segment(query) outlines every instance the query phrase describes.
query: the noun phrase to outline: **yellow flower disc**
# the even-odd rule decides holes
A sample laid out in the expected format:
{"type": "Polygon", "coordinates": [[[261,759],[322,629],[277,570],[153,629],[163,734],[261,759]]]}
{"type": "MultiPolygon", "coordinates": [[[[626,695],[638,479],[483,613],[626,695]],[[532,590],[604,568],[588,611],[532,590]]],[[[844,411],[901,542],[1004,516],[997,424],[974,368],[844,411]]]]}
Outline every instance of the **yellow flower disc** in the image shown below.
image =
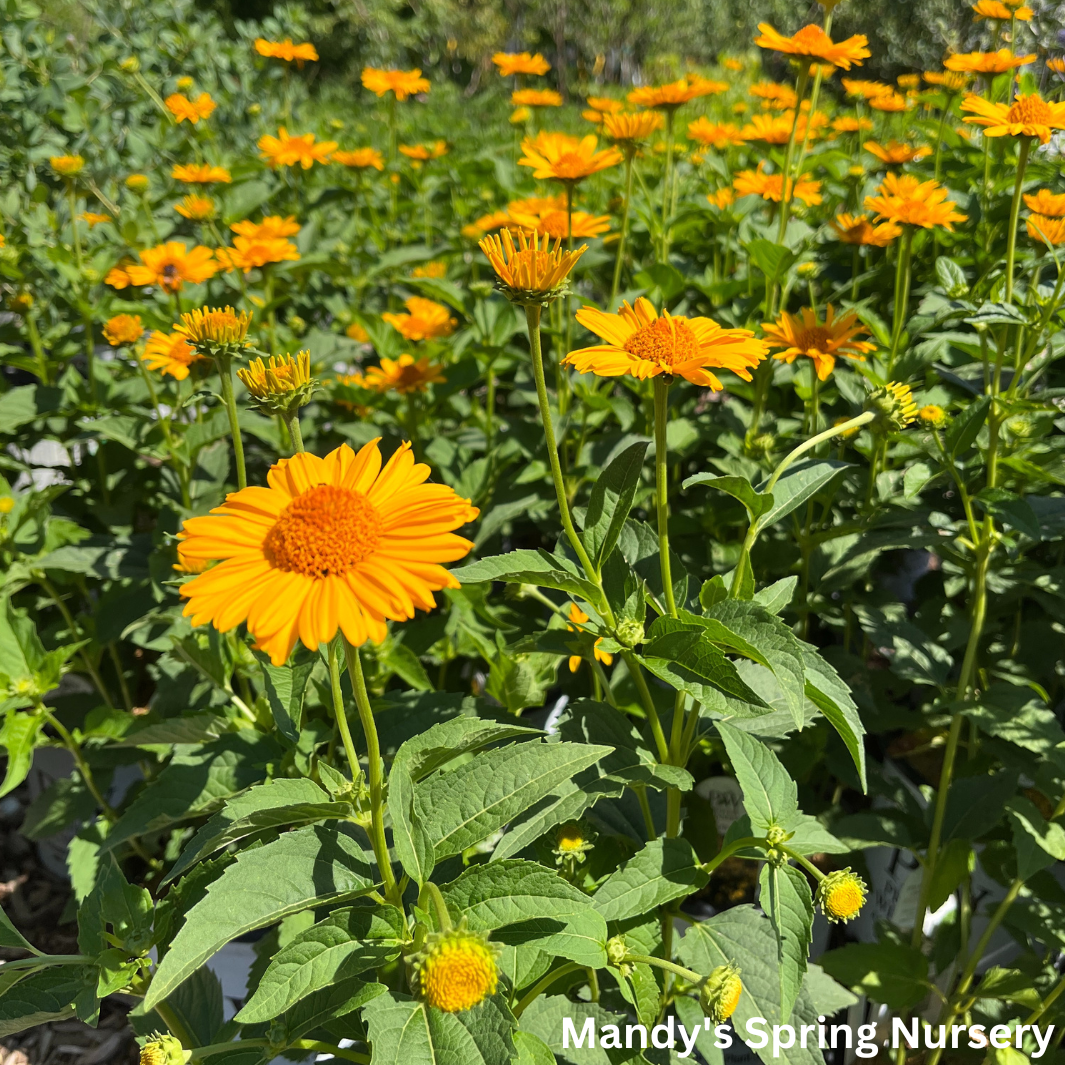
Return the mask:
{"type": "Polygon", "coordinates": [[[867,890],[864,881],[849,869],[831,873],[822,881],[818,891],[818,901],[826,918],[831,922],[849,921],[858,915],[865,901],[867,890]]]}
{"type": "Polygon", "coordinates": [[[496,992],[498,973],[493,952],[485,940],[474,934],[457,930],[444,933],[430,949],[419,970],[418,980],[421,996],[429,1005],[447,1012],[468,1010],[496,992]]]}

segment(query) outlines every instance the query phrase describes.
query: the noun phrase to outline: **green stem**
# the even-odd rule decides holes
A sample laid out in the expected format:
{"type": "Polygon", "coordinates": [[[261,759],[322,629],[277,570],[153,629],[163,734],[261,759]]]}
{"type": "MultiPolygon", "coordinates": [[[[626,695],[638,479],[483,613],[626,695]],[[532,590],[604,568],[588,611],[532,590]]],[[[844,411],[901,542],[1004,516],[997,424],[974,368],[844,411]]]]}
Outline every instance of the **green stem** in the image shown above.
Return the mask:
{"type": "Polygon", "coordinates": [[[693,985],[701,983],[703,979],[701,975],[669,960],[648,955],[627,953],[623,961],[634,964],[644,964],[657,967],[665,971],[681,977],[693,985]]]}
{"type": "Polygon", "coordinates": [[[659,261],[663,263],[668,262],[670,243],[669,215],[674,161],[674,136],[673,132],[675,113],[675,108],[669,106],[666,110],[666,157],[662,199],[662,224],[661,247],[659,261]]]}
{"type": "MultiPolygon", "coordinates": [[[[801,107],[809,79],[809,64],[800,60],[802,65],[796,81],[796,99],[795,114],[786,149],[782,177],[781,201],[777,243],[783,245],[785,241],[785,237],[790,214],[791,192],[790,180],[798,127],[802,112],[801,107]]],[[[773,307],[767,308],[769,317],[773,317],[773,307]]],[[[807,122],[808,129],[813,116],[807,122]]]]}
{"type": "Polygon", "coordinates": [[[124,707],[127,711],[131,711],[133,707],[130,692],[126,680],[122,664],[115,644],[112,640],[107,646],[118,680],[124,707]]]}
{"type": "Polygon", "coordinates": [[[671,617],[676,618],[677,612],[671,575],[668,521],[668,449],[667,444],[668,394],[672,379],[661,375],[654,379],[655,430],[656,512],[661,576],[666,606],[671,617]]]}
{"type": "Polygon", "coordinates": [[[389,855],[384,827],[384,767],[376,725],[370,703],[358,649],[354,647],[344,638],[344,648],[356,702],[366,742],[371,809],[373,849],[384,880],[387,898],[398,906],[402,906],[402,897],[397,886],[389,855]]]}
{"type": "MultiPolygon", "coordinates": [[[[72,614],[63,601],[49,579],[43,576],[36,577],[36,581],[49,596],[63,617],[73,641],[78,642],[81,638],[81,632],[72,614]]],[[[116,705],[105,685],[96,667],[93,663],[84,647],[78,650],[78,655],[99,693],[109,708],[113,709],[116,705]]]]}
{"type": "Polygon", "coordinates": [[[669,749],[657,710],[655,706],[639,663],[632,651],[626,650],[620,653],[626,664],[636,686],[653,734],[660,763],[670,764],[669,749]]]}
{"type": "Polygon", "coordinates": [[[1031,137],[1026,137],[1021,140],[1011,207],[1007,245],[1005,303],[1013,303],[1014,270],[1018,221],[1024,178],[1032,141],[1031,137]]]}
{"type": "Polygon", "coordinates": [[[292,440],[294,451],[302,454],[305,450],[300,425],[298,410],[295,410],[290,413],[282,416],[292,440]]]}
{"type": "Polygon", "coordinates": [[[118,820],[118,815],[105,798],[96,783],[91,770],[84,758],[80,745],[73,736],[51,711],[43,708],[44,717],[59,735],[64,745],[73,757],[76,766],[90,793],[101,809],[106,819],[113,824],[118,820]]]}
{"type": "Polygon", "coordinates": [[[911,278],[913,227],[906,225],[901,239],[896,271],[894,319],[888,367],[889,376],[893,368],[902,334],[908,307],[911,278]]]}
{"type": "Polygon", "coordinates": [[[363,774],[349,726],[342,692],[338,651],[339,636],[329,642],[328,649],[328,667],[334,714],[351,773],[353,783],[357,782],[363,774]]]}
{"type": "Polygon", "coordinates": [[[513,1010],[514,1017],[519,1018],[532,1002],[549,987],[564,976],[583,970],[584,966],[574,962],[569,962],[543,976],[518,1003],[513,1010]]]}
{"type": "Polygon", "coordinates": [[[216,360],[220,378],[222,397],[226,407],[234,450],[236,466],[238,489],[241,490],[247,487],[247,480],[243,445],[236,404],[231,357],[225,356],[216,360]]]}
{"type": "Polygon", "coordinates": [[[24,314],[32,350],[36,358],[38,368],[37,373],[42,384],[51,385],[48,363],[33,308],[31,308],[24,314]]]}
{"type": "Polygon", "coordinates": [[[625,191],[622,212],[621,225],[608,309],[613,310],[618,294],[628,232],[633,179],[634,159],[634,150],[627,146],[625,157],[626,174],[625,181],[625,191]]]}
{"type": "Polygon", "coordinates": [[[428,881],[425,885],[425,889],[432,901],[442,931],[450,931],[452,927],[452,921],[440,888],[435,883],[428,881]]]}

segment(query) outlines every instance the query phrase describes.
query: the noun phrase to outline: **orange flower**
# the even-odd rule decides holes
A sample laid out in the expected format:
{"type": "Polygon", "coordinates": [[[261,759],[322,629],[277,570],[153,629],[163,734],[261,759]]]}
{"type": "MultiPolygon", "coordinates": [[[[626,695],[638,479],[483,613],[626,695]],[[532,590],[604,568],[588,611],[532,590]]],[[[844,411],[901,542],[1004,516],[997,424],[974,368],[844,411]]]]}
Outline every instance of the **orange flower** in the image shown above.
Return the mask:
{"type": "Polygon", "coordinates": [[[640,380],[662,375],[683,377],[694,384],[719,391],[724,387],[711,369],[727,368],[745,380],[751,380],[750,370],[766,357],[766,345],[748,330],[723,328],[709,318],[659,315],[649,300],[640,296],[632,307],[626,301],[617,314],[610,314],[588,306],[577,312],[576,320],[607,343],[571,351],[563,360],[564,365],[572,366],[581,373],[592,372],[601,377],[632,376],[640,380]]]}
{"type": "Polygon", "coordinates": [[[865,130],[871,130],[873,127],[873,123],[870,119],[853,116],[842,116],[833,120],[832,125],[833,129],[839,133],[844,133],[859,132],[865,130]]]}
{"type": "Polygon", "coordinates": [[[451,316],[447,307],[432,300],[417,296],[412,296],[404,302],[409,314],[399,314],[386,312],[381,315],[382,319],[390,324],[408,340],[417,341],[440,338],[450,335],[458,325],[457,319],[451,316]]]}
{"type": "Polygon", "coordinates": [[[905,111],[910,107],[907,98],[896,92],[892,91],[868,100],[869,108],[887,113],[900,113],[905,111]]]}
{"type": "Polygon", "coordinates": [[[1030,237],[1048,246],[1055,246],[1065,243],[1065,217],[1055,217],[1039,214],[1033,214],[1027,218],[1026,228],[1030,237]]]}
{"type": "Polygon", "coordinates": [[[533,168],[535,177],[539,179],[552,179],[574,183],[622,161],[622,153],[615,147],[596,151],[597,138],[590,134],[580,139],[564,133],[541,132],[534,138],[525,137],[522,142],[523,155],[518,164],[533,168]]]}
{"type": "Polygon", "coordinates": [[[255,42],[255,50],[262,56],[282,59],[287,62],[295,61],[300,69],[305,61],[317,61],[319,57],[314,45],[310,43],[294,44],[290,37],[280,42],[271,42],[259,37],[255,42]]]}
{"type": "Polygon", "coordinates": [[[415,278],[444,279],[447,275],[447,263],[438,260],[432,261],[413,267],[411,271],[411,276],[415,278]]]}
{"type": "Polygon", "coordinates": [[[185,380],[188,376],[193,363],[209,361],[202,358],[180,333],[170,334],[155,330],[150,336],[140,357],[150,370],[156,370],[173,377],[177,380],[185,380]]]}
{"type": "MultiPolygon", "coordinates": [[[[583,625],[590,620],[588,615],[582,611],[575,603],[570,603],[569,619],[572,624],[567,625],[567,631],[583,631],[583,625]]],[[[593,646],[594,659],[610,667],[613,661],[613,655],[609,652],[599,650],[603,640],[601,636],[593,646]]],[[[568,668],[571,673],[577,672],[582,660],[580,655],[573,655],[568,658],[568,668]]]]}
{"type": "Polygon", "coordinates": [[[553,90],[538,90],[528,89],[513,92],[511,96],[511,104],[517,107],[561,107],[563,102],[561,95],[553,90]]]}
{"type": "Polygon", "coordinates": [[[714,206],[722,211],[733,204],[735,200],[735,195],[733,189],[729,187],[724,187],[715,192],[707,195],[707,200],[714,206]]]}
{"type": "Polygon", "coordinates": [[[868,331],[857,319],[857,311],[850,310],[837,319],[830,303],[826,309],[826,321],[820,324],[815,309],[804,307],[798,316],[782,312],[775,323],[763,323],[763,330],[769,347],[785,349],[774,354],[774,359],[792,363],[800,355],[812,358],[818,378],[823,381],[829,377],[835,366],[836,356],[841,355],[857,361],[864,361],[865,354],[876,350],[876,344],[853,339],[859,334],[868,331]]]}
{"type": "Polygon", "coordinates": [[[409,354],[400,354],[398,361],[382,357],[379,367],[370,367],[358,383],[363,387],[381,393],[395,391],[401,394],[409,394],[415,392],[424,392],[430,383],[442,383],[447,380],[441,373],[442,365],[430,362],[427,357],[416,360],[409,354]]]}
{"type": "Polygon", "coordinates": [[[867,99],[871,99],[893,91],[890,85],[882,82],[859,79],[842,78],[842,84],[848,95],[867,99]]]}
{"type": "Polygon", "coordinates": [[[620,112],[624,109],[624,104],[620,101],[610,98],[588,96],[587,99],[588,106],[593,110],[602,114],[612,114],[620,112]]]}
{"type": "Polygon", "coordinates": [[[626,95],[629,102],[642,108],[674,109],[696,98],[728,91],[727,83],[692,77],[659,86],[645,86],[634,90],[626,95]]]}
{"type": "Polygon", "coordinates": [[[421,69],[415,69],[410,71],[388,70],[367,67],[362,70],[361,78],[363,86],[374,93],[380,98],[390,91],[394,93],[397,100],[402,101],[413,95],[429,92],[431,87],[429,81],[421,75],[421,69]]]}
{"type": "Polygon", "coordinates": [[[915,147],[892,140],[886,145],[880,145],[875,141],[871,140],[864,143],[864,148],[873,155],[888,165],[901,165],[915,161],[925,157],[931,153],[931,149],[926,146],[919,146],[915,147]]]}
{"type": "Polygon", "coordinates": [[[1012,9],[1000,0],[979,0],[971,6],[974,13],[974,21],[987,20],[1009,21],[1013,18],[1023,21],[1030,21],[1033,15],[1033,10],[1027,6],[1019,6],[1012,9]]]}
{"type": "Polygon", "coordinates": [[[753,84],[750,88],[750,93],[764,101],[763,106],[769,109],[787,110],[794,109],[798,102],[795,91],[789,86],[770,81],[764,81],[753,84]]]}
{"type": "Polygon", "coordinates": [[[953,232],[953,223],[967,221],[967,216],[957,211],[954,203],[947,199],[947,191],[936,180],[920,181],[912,175],[889,172],[878,189],[879,195],[865,198],[865,207],[875,212],[877,219],[884,219],[898,223],[916,225],[926,229],[941,226],[953,232]]]}
{"type": "Polygon", "coordinates": [[[1014,55],[1007,49],[1003,48],[996,52],[956,53],[948,56],[944,61],[944,67],[949,71],[982,74],[998,74],[1034,62],[1037,58],[1036,54],[1022,55],[1014,55]]]}
{"type": "Polygon", "coordinates": [[[1024,194],[1024,201],[1027,207],[1035,213],[1056,218],[1065,217],[1065,194],[1055,194],[1046,189],[1040,189],[1034,194],[1024,194]]]}
{"type": "Polygon", "coordinates": [[[744,69],[744,63],[740,60],[733,58],[725,58],[721,60],[722,66],[726,69],[733,72],[742,72],[744,69]]]}
{"type": "Polygon", "coordinates": [[[238,235],[234,240],[232,248],[219,248],[216,253],[218,261],[228,270],[239,270],[246,274],[254,268],[284,261],[298,261],[300,257],[297,246],[285,238],[267,238],[238,235]]]}
{"type": "Polygon", "coordinates": [[[573,211],[571,216],[563,209],[550,209],[537,214],[528,214],[510,211],[512,221],[523,229],[557,240],[565,239],[571,236],[575,238],[588,238],[598,236],[610,229],[610,216],[595,216],[582,211],[573,211]]]}
{"type": "MultiPolygon", "coordinates": [[[[759,195],[765,200],[773,202],[780,202],[783,194],[783,174],[764,174],[765,161],[761,161],[756,171],[746,170],[739,172],[733,182],[736,193],[740,196],[752,194],[759,195]]],[[[800,176],[794,180],[790,199],[800,199],[807,206],[819,205],[822,201],[821,191],[821,182],[800,176]]]]}
{"type": "Polygon", "coordinates": [[[442,157],[447,153],[447,143],[443,140],[438,140],[432,144],[399,145],[399,152],[410,159],[414,160],[416,164],[442,157]]]}
{"type": "Polygon", "coordinates": [[[976,95],[968,95],[962,104],[962,109],[975,117],[966,117],[965,121],[983,126],[986,137],[1014,136],[1037,137],[1043,145],[1048,143],[1054,130],[1065,129],[1065,102],[1045,102],[1037,92],[1029,95],[1019,95],[1011,106],[1004,103],[992,103],[976,95]]]}
{"type": "Polygon", "coordinates": [[[903,232],[900,226],[893,222],[884,222],[874,226],[867,216],[854,216],[842,213],[829,223],[841,241],[846,244],[885,247],[900,236],[903,232]]]}
{"type": "Polygon", "coordinates": [[[641,111],[634,114],[618,113],[604,114],[602,118],[603,130],[606,135],[615,142],[631,145],[649,138],[651,134],[662,128],[665,123],[663,115],[658,111],[641,111]]]}
{"type": "Polygon", "coordinates": [[[516,75],[528,75],[541,76],[549,72],[551,66],[540,53],[533,55],[527,52],[515,54],[511,53],[498,52],[492,56],[492,61],[497,67],[501,76],[506,77],[516,75]]]}
{"type": "Polygon", "coordinates": [[[54,172],[62,177],[72,177],[79,173],[84,168],[85,160],[81,155],[62,155],[50,157],[49,162],[54,172]]]}
{"type": "MultiPolygon", "coordinates": [[[[769,144],[780,145],[787,144],[791,136],[792,128],[795,123],[795,116],[793,110],[779,115],[756,114],[752,116],[751,123],[742,129],[741,134],[745,141],[762,141],[769,144]]],[[[823,112],[816,112],[810,120],[806,114],[800,114],[796,130],[797,137],[801,140],[806,134],[808,123],[813,137],[828,124],[828,118],[823,112]]]]}
{"type": "Polygon", "coordinates": [[[125,289],[131,285],[131,281],[128,272],[128,268],[131,264],[131,260],[124,260],[121,264],[110,269],[104,279],[104,283],[109,286],[119,290],[125,289]]]}
{"type": "Polygon", "coordinates": [[[229,171],[223,167],[206,164],[190,164],[188,165],[175,165],[170,175],[176,180],[192,184],[230,183],[232,179],[229,171]]]}
{"type": "Polygon", "coordinates": [[[1049,59],[1046,64],[1047,69],[1060,76],[1065,76],[1065,59],[1058,57],[1053,59],[1049,59]]]}
{"type": "Polygon", "coordinates": [[[262,223],[254,223],[249,220],[244,220],[230,225],[230,229],[239,235],[257,240],[269,240],[289,237],[298,234],[301,228],[300,224],[296,222],[294,214],[286,217],[276,216],[264,216],[262,223]]]}
{"type": "Polygon", "coordinates": [[[218,106],[208,93],[202,92],[194,102],[181,93],[176,93],[167,97],[164,102],[178,124],[186,120],[195,125],[202,119],[207,119],[218,106]]]}
{"type": "Polygon", "coordinates": [[[767,23],[760,23],[758,27],[762,34],[753,41],[761,47],[791,55],[820,59],[842,69],[848,70],[871,54],[866,46],[869,40],[863,35],[855,35],[841,42],[834,42],[819,26],[812,24],[806,26],[791,37],[785,37],[767,23]]]}
{"type": "Polygon", "coordinates": [[[478,241],[486,234],[510,224],[512,220],[508,210],[488,212],[462,228],[462,234],[469,239],[478,241]]]}
{"type": "Polygon", "coordinates": [[[174,205],[174,210],[186,219],[201,221],[213,217],[216,209],[215,203],[210,197],[194,194],[188,194],[180,202],[174,205]]]}
{"type": "Polygon", "coordinates": [[[96,212],[86,211],[79,214],[78,218],[86,222],[91,229],[103,223],[113,221],[112,215],[96,212]]]}
{"type": "Polygon", "coordinates": [[[130,284],[137,286],[157,285],[168,293],[178,292],[185,283],[201,283],[214,276],[219,267],[211,250],[203,246],[197,246],[188,251],[184,242],[169,241],[164,244],[139,252],[140,264],[132,263],[124,268],[130,284]]]}
{"type": "Polygon", "coordinates": [[[491,264],[498,278],[497,285],[512,302],[528,305],[542,304],[551,300],[561,293],[574,266],[587,249],[586,244],[572,251],[562,251],[560,240],[551,249],[548,237],[542,239],[534,232],[529,240],[523,231],[518,230],[518,242],[516,247],[509,229],[504,229],[501,236],[488,236],[479,242],[479,246],[491,264]]]}
{"type": "Polygon", "coordinates": [[[506,207],[511,217],[518,214],[539,215],[552,211],[566,209],[566,198],[563,193],[555,196],[543,197],[532,197],[511,201],[506,207]]]}
{"type": "Polygon", "coordinates": [[[910,91],[917,90],[920,86],[921,76],[916,73],[910,73],[897,76],[897,83],[900,88],[910,91]]]}
{"type": "Polygon", "coordinates": [[[105,324],[102,331],[105,338],[112,347],[135,343],[143,335],[144,331],[140,316],[128,314],[120,314],[112,317],[105,324]]]}
{"type": "Polygon", "coordinates": [[[702,116],[695,121],[689,124],[687,128],[689,138],[709,147],[721,149],[736,145],[741,145],[745,143],[742,133],[739,127],[731,123],[713,123],[706,116],[702,116]]]}
{"type": "Polygon", "coordinates": [[[261,137],[258,144],[262,157],[271,169],[281,166],[295,166],[298,162],[306,171],[316,162],[325,163],[338,145],[335,141],[316,142],[314,133],[308,133],[294,137],[289,135],[285,127],[280,127],[277,138],[267,135],[261,137]]]}
{"type": "Polygon", "coordinates": [[[941,87],[950,92],[960,92],[968,85],[971,79],[968,74],[955,71],[944,71],[942,72],[925,72],[922,77],[929,84],[941,87]]]}
{"type": "Polygon", "coordinates": [[[373,168],[382,172],[384,168],[384,160],[382,154],[376,148],[368,147],[359,149],[334,151],[331,161],[350,168],[357,169],[373,168]]]}

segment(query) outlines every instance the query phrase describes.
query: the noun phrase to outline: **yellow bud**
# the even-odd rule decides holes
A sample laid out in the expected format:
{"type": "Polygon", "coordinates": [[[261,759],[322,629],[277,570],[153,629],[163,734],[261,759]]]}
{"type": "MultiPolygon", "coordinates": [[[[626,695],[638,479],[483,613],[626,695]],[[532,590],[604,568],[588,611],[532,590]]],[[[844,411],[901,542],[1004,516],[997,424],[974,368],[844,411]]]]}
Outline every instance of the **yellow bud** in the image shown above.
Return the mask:
{"type": "Polygon", "coordinates": [[[896,382],[891,382],[875,390],[869,397],[866,404],[867,409],[876,412],[877,416],[872,425],[882,431],[901,431],[918,417],[918,409],[909,386],[896,382]]]}
{"type": "Polygon", "coordinates": [[[833,923],[849,921],[858,915],[864,903],[868,888],[860,877],[847,868],[841,871],[834,871],[824,878],[819,885],[815,901],[819,904],[826,918],[833,923]]]}
{"type": "Polygon", "coordinates": [[[0,496],[0,514],[6,515],[12,511],[16,502],[12,496],[0,496]]]}
{"type": "Polygon", "coordinates": [[[936,429],[940,429],[946,425],[948,421],[948,417],[942,407],[934,404],[930,404],[921,407],[918,413],[918,417],[925,427],[936,429]]]}
{"type": "Polygon", "coordinates": [[[739,969],[729,963],[717,967],[707,976],[700,988],[700,1003],[705,1014],[716,1024],[722,1023],[729,1018],[736,1009],[743,989],[739,969]]]}
{"type": "Polygon", "coordinates": [[[495,951],[484,936],[459,928],[431,935],[416,969],[416,983],[419,996],[430,1006],[450,1013],[468,1010],[496,992],[498,984],[498,971],[495,951]]]}

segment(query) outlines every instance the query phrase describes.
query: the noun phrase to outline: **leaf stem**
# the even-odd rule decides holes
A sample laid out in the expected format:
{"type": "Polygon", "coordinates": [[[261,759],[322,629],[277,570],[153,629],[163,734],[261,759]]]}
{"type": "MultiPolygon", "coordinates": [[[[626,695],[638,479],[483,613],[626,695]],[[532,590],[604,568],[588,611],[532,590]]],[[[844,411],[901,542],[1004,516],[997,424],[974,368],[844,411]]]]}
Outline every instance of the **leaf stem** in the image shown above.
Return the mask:
{"type": "Polygon", "coordinates": [[[1025,137],[1020,141],[1015,183],[1011,205],[1009,228],[1007,236],[1005,302],[1010,305],[1013,301],[1014,272],[1017,232],[1022,189],[1032,141],[1032,137],[1025,137]]]}
{"type": "Polygon", "coordinates": [[[676,618],[677,612],[671,575],[668,518],[668,456],[667,435],[668,413],[668,395],[672,378],[667,379],[660,375],[654,379],[656,499],[656,513],[661,575],[666,606],[671,617],[676,618]]]}
{"type": "Polygon", "coordinates": [[[244,452],[235,397],[231,357],[225,356],[216,360],[220,380],[222,396],[227,412],[234,451],[236,467],[238,490],[242,490],[247,487],[247,481],[244,452]]]}
{"type": "Polygon", "coordinates": [[[514,1018],[519,1018],[528,1006],[553,983],[565,976],[575,972],[583,971],[585,967],[575,962],[570,962],[548,973],[535,984],[518,1003],[513,1009],[514,1018]]]}

